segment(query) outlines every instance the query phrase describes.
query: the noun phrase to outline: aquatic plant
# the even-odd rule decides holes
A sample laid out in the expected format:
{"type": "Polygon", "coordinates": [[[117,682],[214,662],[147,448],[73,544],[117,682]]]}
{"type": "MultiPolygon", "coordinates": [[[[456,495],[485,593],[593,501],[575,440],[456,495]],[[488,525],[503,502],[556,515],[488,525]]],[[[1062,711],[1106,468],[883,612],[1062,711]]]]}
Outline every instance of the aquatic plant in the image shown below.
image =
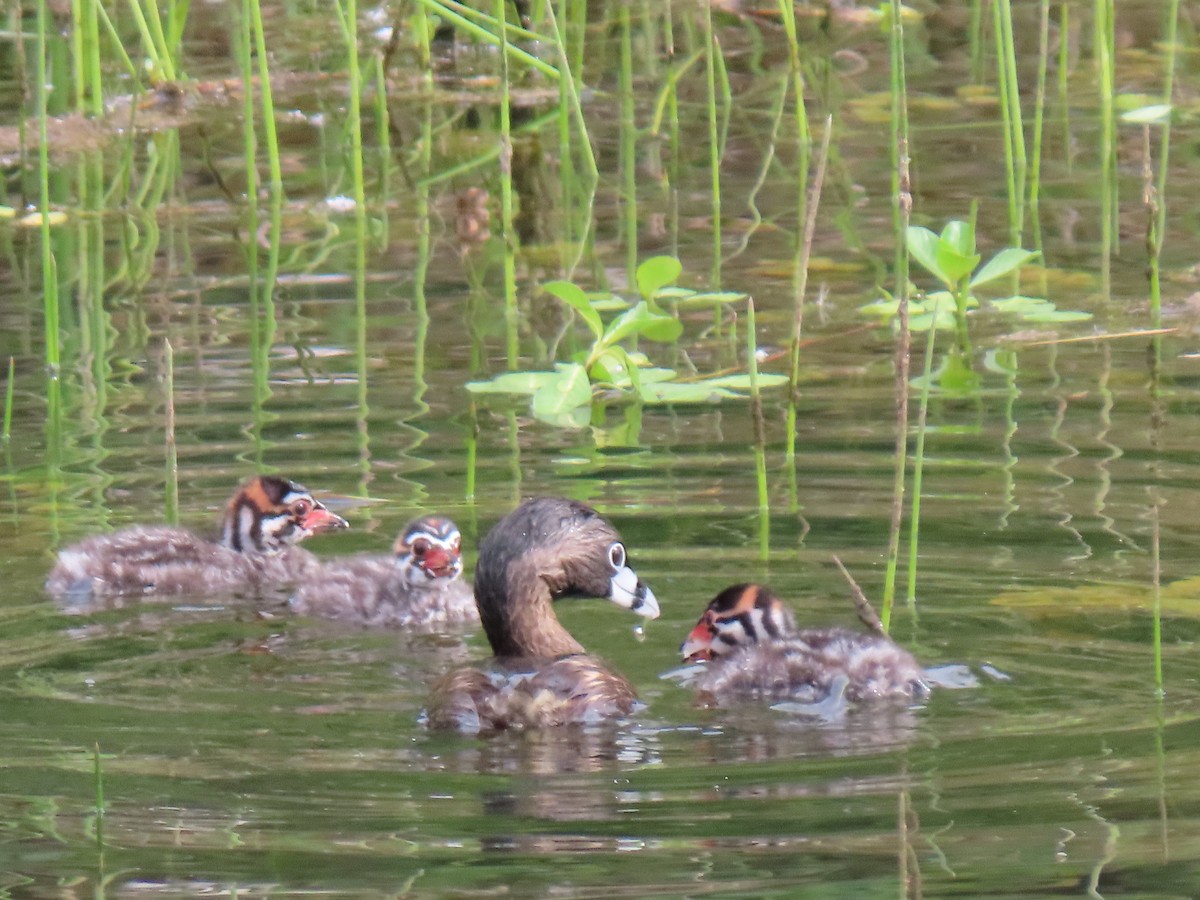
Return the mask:
{"type": "MultiPolygon", "coordinates": [[[[741,397],[752,387],[751,375],[738,373],[707,377],[681,376],[673,369],[653,366],[644,353],[628,349],[622,342],[637,337],[660,343],[672,343],[682,335],[683,323],[663,308],[664,302],[675,308],[712,307],[749,299],[745,293],[692,291],[675,285],[683,266],[674,257],[658,256],[642,262],[635,271],[640,299],[632,303],[617,294],[590,295],[573,282],[555,281],[542,285],[542,290],[558,298],[577,314],[591,332],[591,343],[551,371],[520,371],[505,373],[488,381],[468,383],[468,390],[476,394],[514,394],[531,396],[533,415],[540,420],[564,427],[583,427],[591,418],[595,391],[606,391],[609,401],[652,403],[693,403],[741,397]],[[617,314],[606,323],[600,313],[616,310],[617,314]]],[[[787,384],[786,376],[758,372],[755,381],[760,388],[787,384]]]]}
{"type": "MultiPolygon", "coordinates": [[[[933,327],[955,330],[958,352],[967,357],[972,351],[968,324],[968,312],[981,306],[975,291],[980,287],[1016,273],[1021,267],[1039,256],[1038,251],[1015,248],[1003,249],[980,267],[982,256],[976,252],[975,231],[971,223],[954,219],[938,234],[922,226],[910,226],[906,233],[906,243],[911,257],[940,282],[945,289],[928,293],[911,303],[913,315],[909,326],[915,331],[923,331],[933,327]]],[[[1057,309],[1053,302],[1042,298],[1013,295],[988,301],[989,308],[1031,323],[1061,323],[1091,319],[1090,313],[1057,309]]],[[[896,314],[898,302],[889,296],[859,308],[864,313],[890,319],[896,314]]]]}

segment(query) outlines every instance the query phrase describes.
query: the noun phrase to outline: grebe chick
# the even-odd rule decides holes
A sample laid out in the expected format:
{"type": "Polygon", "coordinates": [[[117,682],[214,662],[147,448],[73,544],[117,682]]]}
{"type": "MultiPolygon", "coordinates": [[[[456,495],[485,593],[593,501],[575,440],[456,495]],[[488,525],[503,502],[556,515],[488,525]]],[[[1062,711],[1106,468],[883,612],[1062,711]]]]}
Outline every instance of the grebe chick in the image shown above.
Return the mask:
{"type": "Polygon", "coordinates": [[[295,612],[376,627],[421,628],[480,621],[471,587],[462,577],[461,538],[458,527],[448,518],[432,515],[410,521],[395,540],[393,556],[364,555],[326,561],[299,586],[289,603],[295,612]]]}
{"type": "Polygon", "coordinates": [[[480,617],[495,657],[485,668],[465,668],[450,672],[434,686],[426,717],[428,725],[470,732],[597,722],[631,713],[637,702],[633,684],[587,653],[557,619],[552,603],[564,597],[603,597],[649,619],[659,615],[658,601],[627,564],[625,548],[614,528],[598,512],[579,502],[556,498],[540,498],[526,501],[499,522],[481,542],[475,574],[474,593],[480,617]]]}
{"type": "Polygon", "coordinates": [[[45,585],[48,592],[73,603],[86,603],[96,599],[123,594],[197,594],[258,589],[265,586],[298,582],[319,565],[317,557],[295,545],[317,532],[347,527],[346,521],[328,510],[301,485],[276,476],[258,476],[241,485],[226,505],[219,542],[207,540],[186,529],[168,526],[132,526],[107,535],[92,536],[61,551],[45,585]]]}
{"type": "Polygon", "coordinates": [[[818,704],[840,691],[847,702],[890,697],[911,699],[928,693],[923,670],[911,654],[882,633],[868,634],[841,628],[797,629],[791,613],[769,588],[755,584],[739,584],[724,589],[710,603],[680,649],[686,662],[706,661],[702,670],[689,682],[703,697],[719,704],[746,698],[818,704]]]}

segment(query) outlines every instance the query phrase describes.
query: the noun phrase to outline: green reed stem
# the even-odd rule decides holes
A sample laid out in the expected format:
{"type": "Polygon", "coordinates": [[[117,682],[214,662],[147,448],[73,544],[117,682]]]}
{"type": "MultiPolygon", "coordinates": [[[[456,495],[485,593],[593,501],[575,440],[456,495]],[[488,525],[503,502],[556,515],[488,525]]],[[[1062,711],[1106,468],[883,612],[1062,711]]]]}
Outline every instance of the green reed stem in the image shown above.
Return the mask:
{"type": "Polygon", "coordinates": [[[379,166],[379,195],[378,210],[380,226],[377,241],[379,248],[384,250],[388,245],[389,226],[388,201],[390,193],[392,150],[390,136],[390,117],[386,76],[382,55],[374,54],[374,73],[376,86],[374,107],[379,166]]]}
{"type": "Polygon", "coordinates": [[[103,847],[103,822],[106,808],[103,785],[103,780],[99,744],[95,742],[93,750],[93,773],[95,797],[96,829],[96,840],[98,847],[103,847]]]}
{"type": "Polygon", "coordinates": [[[896,427],[894,457],[893,497],[890,522],[883,598],[880,618],[885,634],[889,629],[894,598],[905,490],[908,436],[908,391],[911,337],[909,327],[907,230],[911,214],[912,201],[909,162],[909,126],[907,105],[902,0],[891,0],[890,10],[891,114],[891,141],[894,238],[897,244],[895,262],[895,295],[897,299],[899,332],[895,352],[895,403],[896,427]]]}
{"type": "MultiPolygon", "coordinates": [[[[721,283],[722,245],[720,167],[721,160],[717,106],[716,71],[716,36],[713,29],[710,3],[702,3],[705,48],[707,120],[708,126],[712,236],[711,284],[714,289],[719,288],[721,283]]],[[[718,310],[715,314],[719,324],[720,314],[718,310]]]]}
{"type": "MultiPolygon", "coordinates": [[[[77,26],[72,28],[70,36],[73,61],[73,81],[74,107],[76,111],[82,112],[85,106],[86,88],[86,75],[84,69],[84,36],[85,30],[82,26],[84,19],[84,13],[81,0],[70,0],[71,20],[77,26]]],[[[18,36],[17,41],[22,39],[18,36]]]]}
{"type": "MultiPolygon", "coordinates": [[[[585,172],[593,186],[600,176],[579,96],[580,84],[577,80],[579,70],[573,67],[568,56],[568,49],[565,43],[566,36],[560,32],[551,3],[546,3],[545,12],[549,19],[559,60],[559,73],[560,91],[565,91],[568,107],[581,139],[579,145],[583,160],[585,172]]],[[[570,0],[560,0],[563,20],[567,21],[567,5],[570,0]]],[[[563,163],[568,163],[570,142],[564,146],[563,163]]],[[[560,107],[564,101],[560,96],[560,107]]]]}
{"type": "MultiPolygon", "coordinates": [[[[557,130],[559,149],[559,180],[560,200],[564,214],[562,218],[562,241],[564,248],[570,247],[574,238],[574,217],[564,212],[569,209],[576,182],[576,175],[571,133],[571,91],[575,86],[573,77],[561,77],[559,81],[559,98],[557,108],[557,130]]],[[[563,45],[563,37],[554,18],[553,4],[549,3],[545,6],[550,17],[560,65],[565,70],[567,63],[566,49],[563,45]]],[[[565,18],[567,0],[559,0],[565,18]]]]}
{"type": "MultiPolygon", "coordinates": [[[[679,201],[681,174],[681,132],[679,110],[678,78],[668,81],[666,114],[668,127],[667,185],[669,198],[667,220],[670,253],[678,258],[679,254],[679,201]]],[[[671,0],[667,1],[664,16],[664,39],[670,55],[674,60],[676,44],[671,0]]],[[[684,70],[699,59],[699,55],[693,54],[690,61],[683,65],[684,70]]]]}
{"type": "Polygon", "coordinates": [[[35,96],[39,135],[38,160],[40,224],[45,346],[45,358],[52,380],[57,380],[60,366],[60,335],[59,318],[60,314],[57,267],[51,240],[48,148],[48,122],[47,38],[49,25],[47,8],[48,0],[37,0],[37,56],[35,96]]]}
{"type": "MultiPolygon", "coordinates": [[[[96,15],[98,22],[104,24],[104,29],[110,41],[111,48],[116,54],[118,60],[126,71],[134,80],[136,85],[140,83],[138,78],[139,72],[121,43],[121,37],[104,8],[102,3],[96,1],[92,7],[96,15]]],[[[97,34],[97,43],[96,64],[99,65],[99,40],[97,34]]],[[[100,90],[99,73],[97,70],[95,84],[96,89],[100,90]]],[[[102,111],[102,99],[93,98],[93,104],[99,102],[102,111]]]]}
{"type": "Polygon", "coordinates": [[[554,67],[520,48],[509,44],[508,37],[510,31],[533,40],[544,42],[545,38],[515,26],[509,26],[506,21],[505,11],[497,7],[496,15],[492,19],[475,12],[475,17],[498,28],[495,32],[477,24],[465,15],[454,10],[469,10],[461,4],[451,4],[434,0],[415,0],[432,11],[448,24],[469,34],[484,43],[498,47],[505,57],[511,56],[553,79],[559,79],[560,73],[554,67]]]}
{"type": "Polygon", "coordinates": [[[147,9],[143,10],[141,0],[129,0],[128,4],[141,38],[144,51],[151,62],[153,74],[152,81],[157,82],[174,80],[176,76],[174,66],[163,31],[157,3],[153,0],[147,3],[147,9]]]}
{"type": "MultiPolygon", "coordinates": [[[[1156,329],[1162,326],[1161,312],[1160,257],[1165,238],[1166,218],[1166,186],[1169,168],[1171,125],[1171,114],[1168,114],[1161,127],[1159,159],[1155,190],[1157,207],[1152,236],[1153,246],[1150,265],[1150,283],[1151,327],[1156,329]]],[[[1166,25],[1163,100],[1165,104],[1173,106],[1173,89],[1178,48],[1179,0],[1170,0],[1166,25]]]]}
{"type": "Polygon", "coordinates": [[[1057,63],[1057,102],[1060,113],[1063,133],[1061,139],[1066,170],[1069,175],[1072,168],[1069,83],[1070,39],[1070,0],[1062,0],[1059,9],[1058,31],[1060,36],[1057,63]]]}
{"type": "Polygon", "coordinates": [[[257,235],[259,224],[257,154],[257,142],[253,82],[253,67],[251,47],[253,40],[253,14],[249,5],[257,0],[243,0],[240,10],[240,27],[238,31],[237,50],[243,83],[243,118],[242,135],[247,204],[247,230],[246,253],[251,292],[257,290],[257,275],[258,253],[257,235]]]}
{"type": "Polygon", "coordinates": [[[631,17],[628,3],[622,1],[618,7],[618,17],[620,41],[620,56],[619,75],[620,169],[622,173],[622,218],[624,230],[626,277],[629,286],[635,286],[638,260],[638,237],[636,127],[634,115],[631,17]]]}
{"type": "Polygon", "coordinates": [[[1160,535],[1160,510],[1161,502],[1155,494],[1152,505],[1152,540],[1151,555],[1153,598],[1152,623],[1152,640],[1155,676],[1155,688],[1156,696],[1161,699],[1165,694],[1162,655],[1162,621],[1160,535]]]}
{"type": "Polygon", "coordinates": [[[759,518],[759,555],[761,560],[767,560],[769,552],[770,511],[766,464],[766,433],[758,375],[758,354],[755,309],[753,298],[747,298],[747,363],[750,385],[751,410],[753,419],[756,477],[759,518]]]}
{"type": "Polygon", "coordinates": [[[1100,193],[1102,258],[1101,263],[1102,290],[1105,298],[1110,295],[1111,281],[1111,256],[1117,249],[1117,206],[1115,144],[1116,134],[1114,101],[1115,81],[1115,26],[1112,0],[1094,0],[1094,49],[1098,71],[1098,86],[1101,118],[1100,129],[1101,189],[1100,193]]]}
{"type": "Polygon", "coordinates": [[[508,368],[513,371],[517,368],[519,352],[518,329],[518,314],[515,268],[515,241],[512,170],[511,108],[509,58],[506,23],[506,0],[495,0],[495,19],[498,24],[500,75],[500,149],[501,222],[504,250],[504,281],[506,324],[506,356],[508,368]]]}
{"type": "Polygon", "coordinates": [[[1005,156],[1009,214],[1010,238],[1013,246],[1023,246],[1024,203],[1027,168],[1023,123],[1018,82],[1010,0],[994,0],[993,8],[1002,117],[1005,131],[1005,156]]]}
{"type": "Polygon", "coordinates": [[[1040,173],[1042,150],[1044,114],[1048,68],[1050,0],[1040,0],[1039,22],[1038,66],[1034,108],[1033,141],[1032,155],[1029,177],[1029,197],[1034,250],[1043,251],[1042,234],[1040,224],[1040,173]]]}
{"type": "MultiPolygon", "coordinates": [[[[270,78],[269,57],[261,9],[259,0],[249,0],[253,40],[258,63],[258,73],[264,135],[268,157],[270,177],[269,191],[273,198],[277,196],[282,197],[283,186],[281,165],[273,103],[273,95],[270,78]]],[[[273,204],[272,208],[281,208],[281,204],[273,204]]],[[[360,86],[362,81],[356,80],[353,84],[360,86]]],[[[350,5],[354,5],[354,0],[349,0],[350,5]]]]}
{"type": "Polygon", "coordinates": [[[933,353],[936,339],[939,304],[935,303],[933,313],[932,324],[928,332],[923,364],[923,374],[917,425],[911,505],[910,509],[909,552],[907,579],[907,602],[910,608],[915,607],[918,557],[919,531],[921,508],[924,456],[928,407],[932,374],[933,353]]]}
{"type": "Polygon", "coordinates": [[[14,358],[10,356],[7,375],[2,432],[0,432],[0,443],[7,445],[11,440],[11,427],[13,414],[14,396],[14,383],[15,365],[14,358]]]}
{"type": "Polygon", "coordinates": [[[968,49],[969,67],[972,83],[977,84],[983,81],[983,54],[982,25],[983,19],[982,0],[970,0],[970,9],[967,33],[968,37],[968,49]]]}
{"type": "Polygon", "coordinates": [[[170,340],[164,340],[164,355],[165,431],[166,469],[166,521],[170,524],[177,524],[179,508],[178,477],[178,462],[176,436],[176,413],[174,393],[173,348],[170,340]]]}

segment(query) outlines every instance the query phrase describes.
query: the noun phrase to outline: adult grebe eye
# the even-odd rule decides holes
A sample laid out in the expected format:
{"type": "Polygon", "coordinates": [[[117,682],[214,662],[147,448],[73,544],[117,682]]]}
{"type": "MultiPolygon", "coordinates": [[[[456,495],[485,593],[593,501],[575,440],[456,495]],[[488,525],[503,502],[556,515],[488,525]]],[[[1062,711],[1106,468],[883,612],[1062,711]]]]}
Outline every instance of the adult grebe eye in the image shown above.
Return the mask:
{"type": "Polygon", "coordinates": [[[430,544],[428,540],[424,538],[418,538],[412,543],[411,548],[413,555],[419,559],[425,556],[430,548],[430,544]]]}
{"type": "Polygon", "coordinates": [[[610,564],[614,570],[624,568],[626,561],[626,554],[625,549],[622,544],[618,542],[614,542],[609,549],[609,558],[610,564]]]}

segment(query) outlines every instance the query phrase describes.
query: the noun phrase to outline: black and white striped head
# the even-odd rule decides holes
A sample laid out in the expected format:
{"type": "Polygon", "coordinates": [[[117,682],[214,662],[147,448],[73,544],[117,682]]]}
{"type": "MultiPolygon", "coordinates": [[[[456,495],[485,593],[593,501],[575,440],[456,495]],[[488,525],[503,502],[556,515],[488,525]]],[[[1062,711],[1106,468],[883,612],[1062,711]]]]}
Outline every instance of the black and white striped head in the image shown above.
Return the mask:
{"type": "Polygon", "coordinates": [[[448,518],[431,515],[412,520],[401,532],[394,545],[395,565],[402,571],[405,582],[415,586],[428,585],[436,581],[450,582],[462,573],[461,537],[458,527],[448,518]]]}
{"type": "Polygon", "coordinates": [[[785,638],[795,631],[794,619],[782,601],[768,588],[759,584],[745,583],[731,586],[722,591],[711,601],[698,622],[679,649],[684,660],[689,662],[726,656],[747,645],[785,638]]]}
{"type": "Polygon", "coordinates": [[[331,512],[311,495],[306,488],[289,480],[273,476],[257,476],[243,484],[228,503],[222,525],[221,544],[237,552],[277,553],[321,531],[348,527],[346,520],[331,512]]]}

